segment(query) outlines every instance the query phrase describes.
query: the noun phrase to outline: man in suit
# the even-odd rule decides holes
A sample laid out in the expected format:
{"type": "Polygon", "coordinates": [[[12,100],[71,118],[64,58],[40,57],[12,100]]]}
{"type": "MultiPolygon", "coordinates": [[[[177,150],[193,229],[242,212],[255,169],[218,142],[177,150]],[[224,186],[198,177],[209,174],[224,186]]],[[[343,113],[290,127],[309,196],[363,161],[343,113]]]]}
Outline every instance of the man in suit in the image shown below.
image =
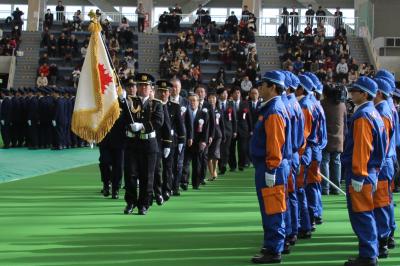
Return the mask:
{"type": "Polygon", "coordinates": [[[235,171],[237,166],[241,172],[246,165],[246,161],[248,152],[249,139],[252,134],[253,126],[251,115],[247,101],[243,101],[241,98],[241,91],[239,87],[234,87],[232,90],[232,96],[236,113],[237,121],[237,134],[236,138],[233,138],[231,144],[230,148],[230,152],[229,163],[231,171],[235,171]],[[238,153],[238,161],[236,158],[236,150],[238,153]]]}
{"type": "Polygon", "coordinates": [[[206,184],[205,179],[207,170],[208,162],[208,148],[212,141],[214,135],[215,127],[215,123],[214,114],[212,111],[211,105],[206,101],[206,93],[205,86],[203,85],[198,85],[195,90],[195,92],[199,97],[199,107],[202,111],[207,113],[209,117],[208,138],[207,147],[205,148],[201,162],[201,176],[200,178],[202,186],[206,184]]]}
{"type": "Polygon", "coordinates": [[[199,108],[199,98],[197,94],[191,94],[189,97],[190,106],[185,116],[185,123],[187,131],[187,142],[186,153],[184,161],[184,166],[182,178],[183,183],[187,186],[189,182],[189,176],[190,172],[189,167],[192,162],[192,188],[198,190],[201,183],[202,167],[203,154],[207,146],[209,129],[209,114],[202,109],[199,108]]]}
{"type": "Polygon", "coordinates": [[[61,88],[55,88],[53,93],[54,103],[54,110],[52,114],[52,118],[51,123],[53,127],[53,150],[61,150],[64,148],[65,128],[66,120],[65,113],[66,106],[64,97],[62,97],[62,94],[64,90],[61,88]]]}
{"type": "Polygon", "coordinates": [[[224,140],[221,144],[221,159],[219,162],[219,169],[221,175],[225,174],[226,170],[226,166],[228,162],[229,158],[230,148],[232,138],[236,138],[237,134],[237,123],[236,114],[233,102],[228,100],[228,93],[226,87],[220,88],[217,92],[219,99],[219,101],[217,105],[222,112],[222,118],[224,125],[224,134],[225,132],[224,140]]]}
{"type": "Polygon", "coordinates": [[[52,117],[55,100],[50,94],[52,89],[48,88],[44,88],[40,90],[42,91],[42,96],[39,96],[39,112],[40,122],[39,133],[40,131],[39,138],[40,148],[47,148],[51,147],[53,138],[52,131],[52,117]]]}
{"type": "Polygon", "coordinates": [[[125,152],[125,200],[127,205],[124,210],[124,214],[131,214],[137,205],[139,215],[146,215],[151,204],[153,195],[154,176],[157,154],[159,149],[156,138],[156,131],[163,125],[164,119],[164,114],[162,105],[159,100],[149,99],[152,84],[155,80],[150,74],[144,73],[138,73],[135,78],[138,85],[138,97],[132,97],[123,101],[128,101],[123,104],[125,121],[127,128],[127,148],[125,152]],[[139,196],[137,192],[138,180],[139,182],[139,196]]]}
{"type": "MultiPolygon", "coordinates": [[[[173,103],[179,104],[180,108],[180,112],[182,120],[184,119],[187,110],[189,106],[188,100],[180,95],[181,91],[181,81],[176,78],[170,80],[172,86],[170,92],[170,101],[173,103]]],[[[187,190],[187,186],[181,181],[182,177],[183,165],[185,153],[185,142],[182,144],[179,152],[179,144],[178,147],[178,152],[174,152],[174,156],[173,161],[175,162],[173,165],[173,176],[181,183],[181,187],[183,190],[187,190]]],[[[179,195],[179,187],[174,187],[174,194],[179,195]]]]}
{"type": "Polygon", "coordinates": [[[22,117],[22,105],[21,92],[19,89],[15,89],[10,91],[13,93],[13,97],[11,99],[11,139],[12,147],[17,147],[17,146],[21,147],[23,143],[21,143],[22,138],[21,137],[23,129],[22,128],[23,124],[22,117]]]}
{"type": "Polygon", "coordinates": [[[7,89],[3,89],[1,90],[1,94],[2,102],[0,112],[1,133],[3,141],[4,146],[3,148],[7,149],[10,147],[11,143],[11,110],[12,106],[10,93],[7,89]]]}
{"type": "MultiPolygon", "coordinates": [[[[154,193],[155,199],[158,205],[162,205],[164,201],[169,199],[171,189],[170,185],[171,183],[168,175],[163,176],[162,163],[167,158],[168,158],[170,154],[172,142],[171,126],[171,122],[169,116],[167,104],[160,100],[161,104],[162,104],[164,120],[162,125],[156,132],[156,136],[159,148],[157,155],[155,170],[154,181],[154,193]]],[[[161,99],[161,95],[164,91],[168,91],[170,86],[169,82],[165,80],[160,80],[156,82],[157,90],[156,96],[157,100],[161,99]]]]}
{"type": "Polygon", "coordinates": [[[248,103],[250,111],[252,122],[252,123],[254,126],[258,118],[258,114],[259,106],[261,105],[261,101],[259,98],[259,93],[257,88],[252,88],[249,95],[249,99],[248,103]]]}

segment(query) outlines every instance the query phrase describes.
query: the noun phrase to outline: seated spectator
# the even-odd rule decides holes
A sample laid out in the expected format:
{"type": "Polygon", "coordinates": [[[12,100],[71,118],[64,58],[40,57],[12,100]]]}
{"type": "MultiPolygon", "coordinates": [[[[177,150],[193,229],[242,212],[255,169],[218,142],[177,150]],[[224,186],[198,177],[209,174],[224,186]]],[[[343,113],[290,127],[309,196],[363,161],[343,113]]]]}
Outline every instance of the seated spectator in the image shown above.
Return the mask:
{"type": "Polygon", "coordinates": [[[200,64],[202,55],[202,53],[199,47],[197,46],[194,50],[192,56],[192,64],[195,66],[199,64],[200,64]]]}
{"type": "Polygon", "coordinates": [[[159,69],[160,71],[160,77],[163,79],[167,79],[169,76],[169,70],[170,62],[167,56],[165,55],[163,55],[160,59],[159,69]]]}
{"type": "Polygon", "coordinates": [[[113,37],[110,41],[109,46],[110,54],[118,54],[120,49],[119,43],[118,40],[117,40],[113,37]]]}
{"type": "Polygon", "coordinates": [[[256,48],[252,47],[254,48],[251,48],[248,56],[247,65],[251,65],[253,69],[258,69],[258,58],[256,48]]]}
{"type": "Polygon", "coordinates": [[[343,57],[340,62],[340,63],[337,64],[336,69],[337,79],[338,81],[342,81],[342,80],[347,78],[349,69],[345,59],[343,57]]]}
{"type": "Polygon", "coordinates": [[[50,9],[47,9],[47,11],[44,18],[44,27],[47,27],[49,29],[51,28],[53,24],[54,18],[53,14],[52,14],[50,9]]]}
{"type": "Polygon", "coordinates": [[[102,23],[101,22],[102,28],[102,29],[106,38],[106,39],[110,39],[110,36],[112,32],[112,26],[108,19],[104,19],[102,23]]]}
{"type": "Polygon", "coordinates": [[[203,49],[202,57],[203,55],[203,60],[207,62],[210,55],[211,46],[208,41],[209,40],[205,40],[204,45],[203,43],[203,48],[202,51],[203,49]]]}
{"type": "Polygon", "coordinates": [[[348,76],[347,79],[349,84],[351,84],[355,82],[358,78],[358,76],[357,72],[353,69],[351,69],[349,73],[348,72],[348,76]]]}
{"type": "Polygon", "coordinates": [[[48,53],[49,57],[56,57],[57,55],[57,41],[54,36],[55,35],[51,34],[47,43],[48,53]]]}
{"type": "Polygon", "coordinates": [[[117,29],[117,31],[123,31],[127,30],[130,26],[128,21],[126,17],[123,17],[121,20],[121,21],[117,29]]]}
{"type": "Polygon", "coordinates": [[[316,59],[311,63],[310,70],[310,71],[314,73],[318,72],[318,71],[320,67],[320,65],[317,59],[316,59]]]}
{"type": "Polygon", "coordinates": [[[48,64],[49,62],[48,54],[46,53],[45,52],[39,60],[39,65],[48,64]]]}
{"type": "Polygon", "coordinates": [[[59,38],[57,43],[58,47],[59,55],[62,57],[66,56],[65,55],[65,51],[67,43],[67,39],[65,34],[63,33],[62,32],[59,38]]]}
{"type": "Polygon", "coordinates": [[[250,81],[248,76],[244,76],[243,80],[242,80],[240,85],[243,97],[246,97],[249,93],[253,85],[251,81],[250,81]]]}
{"type": "Polygon", "coordinates": [[[67,39],[67,43],[70,45],[72,50],[73,56],[77,56],[78,54],[79,49],[79,45],[78,40],[77,40],[75,35],[71,35],[70,38],[67,39]]]}
{"type": "Polygon", "coordinates": [[[50,70],[48,65],[49,64],[45,63],[39,67],[39,75],[42,75],[43,74],[46,78],[49,74],[49,70],[50,70]]]}
{"type": "Polygon", "coordinates": [[[47,77],[43,74],[45,73],[41,73],[39,77],[37,79],[36,83],[37,87],[44,87],[48,85],[48,82],[47,77]]]}
{"type": "Polygon", "coordinates": [[[303,69],[304,65],[303,61],[302,61],[300,56],[299,55],[293,65],[294,71],[296,74],[300,73],[303,69]]]}
{"type": "Polygon", "coordinates": [[[58,69],[57,65],[53,63],[53,64],[50,65],[49,70],[49,74],[48,78],[50,81],[52,85],[56,85],[58,74],[58,69]]]}

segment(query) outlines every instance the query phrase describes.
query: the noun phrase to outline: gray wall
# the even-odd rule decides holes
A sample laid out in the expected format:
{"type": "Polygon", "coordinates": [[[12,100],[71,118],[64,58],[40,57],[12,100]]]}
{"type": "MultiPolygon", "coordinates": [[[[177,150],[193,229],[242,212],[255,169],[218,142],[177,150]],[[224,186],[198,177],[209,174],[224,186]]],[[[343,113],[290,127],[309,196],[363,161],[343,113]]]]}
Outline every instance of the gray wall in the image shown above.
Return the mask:
{"type": "Polygon", "coordinates": [[[374,38],[381,37],[400,37],[400,18],[399,14],[400,8],[400,0],[374,0],[374,38]]]}

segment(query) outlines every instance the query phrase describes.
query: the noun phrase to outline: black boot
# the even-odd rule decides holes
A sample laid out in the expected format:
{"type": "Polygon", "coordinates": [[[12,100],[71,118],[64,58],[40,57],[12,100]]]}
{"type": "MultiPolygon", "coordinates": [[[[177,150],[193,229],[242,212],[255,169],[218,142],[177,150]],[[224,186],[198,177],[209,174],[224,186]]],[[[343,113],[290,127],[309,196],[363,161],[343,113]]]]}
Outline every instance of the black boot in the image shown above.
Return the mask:
{"type": "Polygon", "coordinates": [[[317,225],[321,225],[323,222],[323,221],[322,217],[315,217],[315,222],[317,225]]]}
{"type": "Polygon", "coordinates": [[[112,199],[119,199],[119,190],[114,190],[113,188],[112,193],[112,199]]]}
{"type": "Polygon", "coordinates": [[[291,246],[294,246],[296,243],[297,239],[297,235],[291,235],[293,236],[289,236],[288,240],[291,246]]]}
{"type": "Polygon", "coordinates": [[[388,240],[388,249],[394,249],[396,245],[395,242],[394,236],[392,233],[388,240]]]}
{"type": "Polygon", "coordinates": [[[281,254],[279,253],[274,253],[270,251],[267,249],[263,248],[260,253],[254,256],[251,261],[256,264],[265,264],[280,263],[281,261],[281,254]]]}
{"type": "Polygon", "coordinates": [[[291,250],[290,252],[290,244],[289,239],[285,239],[284,248],[283,252],[281,253],[284,254],[290,254],[291,250]]]}
{"type": "Polygon", "coordinates": [[[312,235],[311,231],[299,231],[298,238],[301,239],[310,239],[312,235]]]}
{"type": "Polygon", "coordinates": [[[377,259],[365,258],[357,257],[359,258],[353,259],[349,259],[348,261],[344,263],[344,266],[377,266],[378,264],[377,259]]]}
{"type": "Polygon", "coordinates": [[[127,204],[124,210],[124,214],[132,214],[133,210],[135,207],[133,204],[127,204]]]}
{"type": "Polygon", "coordinates": [[[103,188],[102,192],[103,190],[103,195],[104,197],[108,197],[110,194],[110,185],[106,183],[103,184],[103,188]]]}

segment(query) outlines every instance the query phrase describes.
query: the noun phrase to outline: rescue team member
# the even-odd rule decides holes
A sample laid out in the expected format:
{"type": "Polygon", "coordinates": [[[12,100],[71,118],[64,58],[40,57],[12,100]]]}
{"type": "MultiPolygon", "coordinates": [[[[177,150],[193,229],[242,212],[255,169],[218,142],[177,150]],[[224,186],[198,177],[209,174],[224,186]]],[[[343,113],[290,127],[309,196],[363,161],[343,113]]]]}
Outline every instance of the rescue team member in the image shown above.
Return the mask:
{"type": "Polygon", "coordinates": [[[350,259],[343,265],[348,266],[373,266],[378,265],[377,259],[378,255],[378,239],[374,211],[374,194],[377,188],[378,178],[378,174],[386,154],[387,141],[384,124],[378,112],[375,108],[372,101],[376,96],[378,88],[377,84],[371,79],[367,77],[360,77],[353,85],[350,91],[353,101],[356,106],[354,113],[350,119],[348,133],[346,139],[346,145],[342,161],[345,168],[345,172],[347,203],[350,221],[353,229],[359,240],[359,256],[355,259],[350,259]]]}
{"type": "Polygon", "coordinates": [[[285,236],[285,228],[284,219],[286,209],[285,192],[285,188],[290,169],[289,161],[292,153],[291,143],[290,134],[290,120],[284,104],[281,99],[281,95],[283,91],[285,75],[278,71],[273,71],[265,73],[259,85],[260,96],[266,101],[260,106],[259,117],[255,126],[250,146],[251,150],[250,154],[255,168],[255,177],[256,189],[261,213],[264,232],[264,243],[260,253],[252,258],[252,263],[279,263],[281,260],[281,254],[284,248],[285,236]]]}
{"type": "Polygon", "coordinates": [[[375,107],[379,113],[384,123],[387,141],[388,144],[386,156],[380,172],[379,171],[377,187],[374,197],[374,215],[375,215],[379,247],[379,258],[388,258],[388,242],[391,232],[390,221],[389,217],[391,211],[390,207],[391,203],[390,192],[390,187],[392,179],[394,175],[394,167],[392,157],[396,155],[395,138],[395,129],[394,127],[395,123],[393,115],[387,100],[390,96],[391,88],[390,84],[384,79],[378,78],[374,80],[378,86],[378,91],[374,101],[375,107]]]}
{"type": "Polygon", "coordinates": [[[306,169],[311,163],[312,152],[311,150],[310,143],[315,141],[315,136],[311,134],[316,127],[317,120],[314,118],[317,117],[314,105],[311,99],[313,84],[310,78],[304,75],[299,75],[299,85],[295,93],[298,100],[304,116],[304,138],[305,140],[303,146],[299,149],[300,165],[300,169],[296,178],[296,190],[298,202],[300,226],[298,234],[298,238],[305,239],[311,238],[311,230],[312,230],[306,194],[305,189],[305,179],[306,169]]]}

